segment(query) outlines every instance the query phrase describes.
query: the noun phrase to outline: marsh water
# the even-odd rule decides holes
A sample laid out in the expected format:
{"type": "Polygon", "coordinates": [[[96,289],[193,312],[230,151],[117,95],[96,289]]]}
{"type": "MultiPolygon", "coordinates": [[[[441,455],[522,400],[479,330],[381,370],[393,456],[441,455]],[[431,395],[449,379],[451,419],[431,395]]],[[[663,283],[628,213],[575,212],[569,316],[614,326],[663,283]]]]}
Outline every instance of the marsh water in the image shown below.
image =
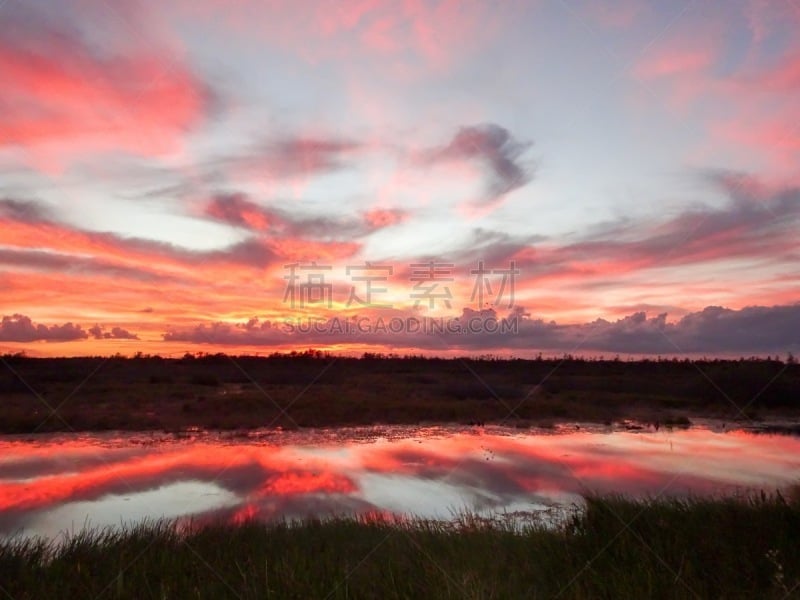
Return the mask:
{"type": "Polygon", "coordinates": [[[296,518],[378,513],[447,519],[465,511],[486,515],[534,515],[574,506],[588,493],[617,493],[635,497],[736,494],[754,490],[772,491],[800,482],[800,437],[736,430],[711,422],[684,429],[566,425],[547,430],[522,430],[499,427],[377,427],[300,431],[259,431],[244,433],[114,433],[26,436],[0,436],[0,537],[39,535],[54,538],[64,531],[136,523],[145,519],[190,518],[194,521],[296,518]]]}

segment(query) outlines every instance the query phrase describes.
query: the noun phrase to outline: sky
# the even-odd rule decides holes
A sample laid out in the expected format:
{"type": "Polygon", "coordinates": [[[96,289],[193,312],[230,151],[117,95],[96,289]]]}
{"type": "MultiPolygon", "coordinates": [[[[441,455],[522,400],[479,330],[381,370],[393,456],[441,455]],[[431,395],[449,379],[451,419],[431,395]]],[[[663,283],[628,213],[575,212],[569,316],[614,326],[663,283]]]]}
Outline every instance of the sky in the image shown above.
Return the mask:
{"type": "Polygon", "coordinates": [[[800,352],[800,36],[800,4],[794,1],[656,2],[354,0],[346,2],[86,0],[4,0],[0,10],[0,351],[36,355],[181,354],[185,352],[267,353],[312,347],[345,354],[369,351],[450,355],[612,354],[745,356],[800,352]]]}

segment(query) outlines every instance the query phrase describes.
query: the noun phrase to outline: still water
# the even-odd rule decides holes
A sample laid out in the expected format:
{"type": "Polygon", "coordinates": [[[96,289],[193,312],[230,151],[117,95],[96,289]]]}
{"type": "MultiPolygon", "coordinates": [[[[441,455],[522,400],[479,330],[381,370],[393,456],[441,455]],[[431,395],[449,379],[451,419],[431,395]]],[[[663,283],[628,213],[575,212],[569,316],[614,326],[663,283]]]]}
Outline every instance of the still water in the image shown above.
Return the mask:
{"type": "Polygon", "coordinates": [[[729,494],[754,489],[773,490],[800,482],[800,437],[725,430],[720,424],[707,423],[687,430],[601,428],[572,425],[544,431],[489,427],[371,427],[291,432],[267,431],[244,434],[191,433],[178,436],[160,433],[0,436],[0,536],[41,535],[54,538],[66,530],[134,523],[147,518],[176,518],[240,520],[252,517],[267,519],[369,513],[410,515],[444,519],[466,510],[483,514],[544,513],[579,504],[586,492],[619,493],[632,496],[729,494]]]}

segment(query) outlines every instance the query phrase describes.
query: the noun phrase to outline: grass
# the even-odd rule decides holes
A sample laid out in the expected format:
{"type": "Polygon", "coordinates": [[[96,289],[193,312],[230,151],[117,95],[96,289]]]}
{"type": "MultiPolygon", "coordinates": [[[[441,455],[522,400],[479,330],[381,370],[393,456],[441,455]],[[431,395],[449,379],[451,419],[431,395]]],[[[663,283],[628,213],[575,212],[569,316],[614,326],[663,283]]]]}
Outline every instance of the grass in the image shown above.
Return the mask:
{"type": "Polygon", "coordinates": [[[76,533],[57,548],[41,540],[0,542],[0,585],[7,595],[17,599],[40,598],[306,598],[398,598],[637,598],[788,598],[800,596],[800,503],[775,494],[742,498],[636,501],[617,497],[589,498],[585,507],[554,528],[531,523],[520,530],[503,521],[489,521],[467,516],[453,523],[379,518],[350,518],[267,524],[213,525],[181,533],[176,525],[162,521],[126,529],[76,533]]]}
{"type": "Polygon", "coordinates": [[[630,419],[672,426],[687,426],[692,418],[703,417],[745,421],[774,416],[796,418],[800,413],[800,365],[775,360],[639,361],[561,359],[555,360],[520,360],[393,358],[337,358],[318,354],[260,357],[215,355],[174,359],[155,357],[70,358],[38,359],[6,355],[0,366],[0,434],[79,430],[176,430],[197,426],[209,429],[232,429],[280,426],[284,428],[373,424],[416,424],[422,422],[490,423],[499,422],[520,426],[569,421],[607,422],[630,419]]]}

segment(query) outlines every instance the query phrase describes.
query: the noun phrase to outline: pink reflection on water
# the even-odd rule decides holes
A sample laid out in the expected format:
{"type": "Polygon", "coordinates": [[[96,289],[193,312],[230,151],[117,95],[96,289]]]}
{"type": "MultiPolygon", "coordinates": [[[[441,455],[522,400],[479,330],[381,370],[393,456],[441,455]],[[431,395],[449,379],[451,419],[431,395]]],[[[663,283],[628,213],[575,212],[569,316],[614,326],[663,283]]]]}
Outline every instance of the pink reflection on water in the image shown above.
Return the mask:
{"type": "Polygon", "coordinates": [[[0,534],[22,531],[50,535],[75,523],[117,524],[147,516],[190,516],[202,520],[321,516],[332,514],[413,514],[429,517],[446,517],[456,510],[534,510],[575,500],[590,492],[634,495],[730,493],[734,489],[783,487],[800,480],[800,438],[735,431],[724,433],[705,428],[678,431],[604,432],[571,429],[549,434],[526,432],[496,427],[481,429],[435,427],[431,428],[346,429],[230,438],[208,434],[185,439],[163,436],[43,436],[34,440],[0,437],[0,534]]]}

